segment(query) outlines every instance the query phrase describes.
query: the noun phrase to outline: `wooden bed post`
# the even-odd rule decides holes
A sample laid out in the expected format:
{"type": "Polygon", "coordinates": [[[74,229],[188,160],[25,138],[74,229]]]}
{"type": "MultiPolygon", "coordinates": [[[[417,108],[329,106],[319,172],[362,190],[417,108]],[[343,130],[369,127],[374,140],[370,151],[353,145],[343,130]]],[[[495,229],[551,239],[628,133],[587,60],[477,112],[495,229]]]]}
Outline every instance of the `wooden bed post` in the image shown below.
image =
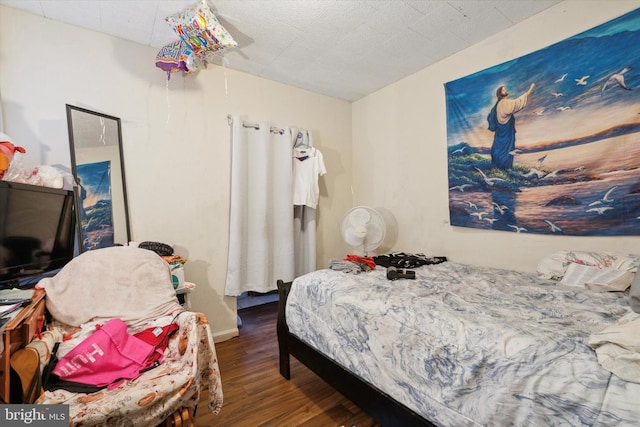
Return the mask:
{"type": "Polygon", "coordinates": [[[289,381],[290,377],[290,359],[288,347],[288,327],[286,323],[285,310],[287,299],[292,283],[293,282],[285,282],[281,280],[277,280],[277,284],[279,296],[279,300],[277,322],[277,331],[279,350],[280,374],[289,381]]]}

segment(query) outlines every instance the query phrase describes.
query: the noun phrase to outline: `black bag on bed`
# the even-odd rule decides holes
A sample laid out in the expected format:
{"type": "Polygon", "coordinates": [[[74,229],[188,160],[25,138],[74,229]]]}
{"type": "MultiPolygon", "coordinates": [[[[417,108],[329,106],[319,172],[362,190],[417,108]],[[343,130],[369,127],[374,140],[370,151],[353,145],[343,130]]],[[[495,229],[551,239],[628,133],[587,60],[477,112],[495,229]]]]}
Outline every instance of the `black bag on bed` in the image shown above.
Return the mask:
{"type": "Polygon", "coordinates": [[[385,267],[408,268],[414,268],[422,266],[442,263],[447,261],[447,258],[443,256],[427,257],[423,254],[412,254],[401,252],[395,252],[388,254],[375,256],[373,257],[375,264],[385,267]]]}

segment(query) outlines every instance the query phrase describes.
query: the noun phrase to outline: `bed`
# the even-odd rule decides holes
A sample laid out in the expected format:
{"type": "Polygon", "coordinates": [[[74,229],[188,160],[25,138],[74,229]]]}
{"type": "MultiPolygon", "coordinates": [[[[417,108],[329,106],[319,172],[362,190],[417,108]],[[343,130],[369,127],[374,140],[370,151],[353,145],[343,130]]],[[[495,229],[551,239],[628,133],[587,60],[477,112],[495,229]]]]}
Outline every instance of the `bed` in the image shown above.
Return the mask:
{"type": "Polygon", "coordinates": [[[42,338],[30,343],[48,356],[55,342],[59,342],[56,356],[61,360],[82,342],[114,318],[126,323],[126,333],[133,335],[146,331],[156,331],[173,323],[177,324],[177,330],[168,337],[159,365],[145,371],[138,376],[95,391],[79,392],[66,388],[52,388],[42,393],[37,404],[69,404],[70,426],[193,426],[194,410],[219,412],[223,403],[222,386],[215,349],[209,324],[204,314],[186,310],[179,304],[173,288],[169,264],[153,251],[132,247],[112,247],[85,252],[70,262],[53,278],[41,280],[38,286],[46,290],[46,307],[52,318],[42,338]],[[197,406],[204,391],[207,396],[207,404],[197,406]]]}
{"type": "MultiPolygon", "coordinates": [[[[594,348],[595,336],[605,328],[615,328],[619,319],[630,319],[636,327],[640,327],[639,315],[630,309],[628,292],[599,292],[563,285],[548,267],[545,273],[529,273],[446,262],[416,268],[416,280],[387,280],[385,269],[379,266],[367,273],[351,274],[327,269],[309,273],[287,284],[279,280],[280,304],[277,328],[280,354],[280,373],[290,379],[290,355],[295,357],[368,413],[382,426],[579,425],[637,425],[640,418],[640,380],[623,379],[603,367],[594,348]]],[[[617,264],[635,271],[639,260],[633,257],[617,264]]],[[[558,269],[566,268],[567,262],[556,260],[558,269]]]]}

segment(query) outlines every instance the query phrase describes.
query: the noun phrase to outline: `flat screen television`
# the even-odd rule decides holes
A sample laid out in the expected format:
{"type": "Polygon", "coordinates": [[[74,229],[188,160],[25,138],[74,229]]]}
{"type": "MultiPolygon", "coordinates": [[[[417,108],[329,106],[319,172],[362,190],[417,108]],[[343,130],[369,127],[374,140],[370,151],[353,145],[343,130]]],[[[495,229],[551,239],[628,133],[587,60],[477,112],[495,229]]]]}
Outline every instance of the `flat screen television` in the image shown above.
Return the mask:
{"type": "Polygon", "coordinates": [[[0,289],[17,287],[28,288],[35,286],[40,279],[54,274],[74,257],[76,229],[75,223],[74,198],[72,191],[4,181],[0,181],[0,289]]]}

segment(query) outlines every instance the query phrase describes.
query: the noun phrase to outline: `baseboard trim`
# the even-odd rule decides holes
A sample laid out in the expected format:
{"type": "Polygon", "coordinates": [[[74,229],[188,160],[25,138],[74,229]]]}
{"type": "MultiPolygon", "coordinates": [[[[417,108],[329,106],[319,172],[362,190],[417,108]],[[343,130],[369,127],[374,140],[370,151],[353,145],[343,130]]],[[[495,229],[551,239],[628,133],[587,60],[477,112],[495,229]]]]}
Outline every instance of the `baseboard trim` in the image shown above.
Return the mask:
{"type": "Polygon", "coordinates": [[[218,332],[213,334],[214,343],[217,343],[225,341],[235,337],[239,336],[239,330],[236,326],[236,328],[218,332]]]}

